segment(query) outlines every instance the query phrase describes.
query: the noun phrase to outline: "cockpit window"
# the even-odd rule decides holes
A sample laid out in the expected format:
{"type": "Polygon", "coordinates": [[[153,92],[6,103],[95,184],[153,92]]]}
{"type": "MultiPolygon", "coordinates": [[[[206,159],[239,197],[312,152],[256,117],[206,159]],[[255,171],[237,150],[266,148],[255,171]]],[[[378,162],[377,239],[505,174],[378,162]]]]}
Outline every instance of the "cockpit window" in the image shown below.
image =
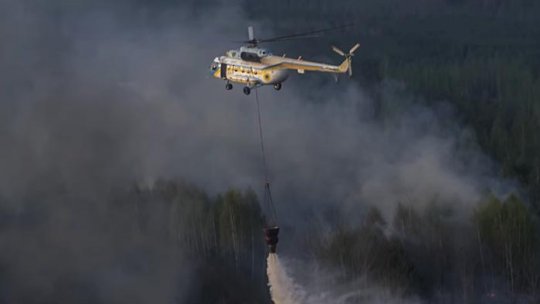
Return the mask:
{"type": "Polygon", "coordinates": [[[211,65],[211,69],[215,71],[218,67],[219,64],[215,62],[214,61],[211,65]]]}

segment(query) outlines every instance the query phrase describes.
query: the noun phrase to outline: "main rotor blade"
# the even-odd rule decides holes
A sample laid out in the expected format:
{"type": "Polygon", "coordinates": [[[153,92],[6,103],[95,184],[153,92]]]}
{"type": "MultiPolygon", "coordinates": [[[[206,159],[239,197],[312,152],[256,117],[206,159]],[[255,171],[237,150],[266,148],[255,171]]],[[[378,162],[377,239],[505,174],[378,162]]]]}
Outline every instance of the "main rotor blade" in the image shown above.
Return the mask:
{"type": "Polygon", "coordinates": [[[332,50],[336,52],[337,53],[342,56],[346,56],[346,54],[340,49],[334,46],[332,46],[332,50]]]}
{"type": "Polygon", "coordinates": [[[268,42],[277,42],[293,40],[308,39],[310,39],[320,37],[319,35],[312,35],[308,36],[305,36],[289,38],[286,38],[275,41],[260,40],[256,39],[250,40],[235,40],[229,41],[235,43],[239,43],[250,44],[255,43],[257,44],[263,42],[267,43],[268,42]]]}
{"type": "Polygon", "coordinates": [[[350,23],[352,24],[348,24],[329,28],[299,33],[287,35],[264,39],[259,40],[259,42],[270,42],[286,40],[291,40],[294,38],[306,36],[310,36],[327,32],[335,31],[353,26],[354,24],[350,23]]]}
{"type": "Polygon", "coordinates": [[[349,67],[348,71],[349,77],[352,77],[353,73],[352,68],[352,63],[349,63],[349,67]]]}
{"type": "Polygon", "coordinates": [[[358,43],[352,47],[349,52],[349,54],[353,54],[360,46],[360,44],[358,43]]]}
{"type": "Polygon", "coordinates": [[[316,38],[320,37],[320,35],[314,34],[310,35],[301,36],[293,37],[283,38],[276,40],[268,40],[262,39],[264,40],[258,40],[258,42],[262,42],[266,43],[271,42],[277,42],[294,40],[307,39],[316,38]]]}

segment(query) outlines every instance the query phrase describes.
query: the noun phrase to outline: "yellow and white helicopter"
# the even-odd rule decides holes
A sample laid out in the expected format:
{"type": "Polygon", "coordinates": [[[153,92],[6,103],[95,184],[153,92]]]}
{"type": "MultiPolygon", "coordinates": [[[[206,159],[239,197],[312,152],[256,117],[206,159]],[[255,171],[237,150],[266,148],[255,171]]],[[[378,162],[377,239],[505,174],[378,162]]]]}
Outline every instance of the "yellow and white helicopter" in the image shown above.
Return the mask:
{"type": "Polygon", "coordinates": [[[252,89],[264,85],[273,85],[275,90],[280,90],[284,81],[288,78],[288,70],[295,70],[302,75],[307,71],[325,72],[338,74],[348,72],[352,77],[352,57],[354,53],[360,46],[358,43],[352,47],[347,54],[333,45],[332,49],[337,53],[345,58],[343,62],[339,65],[332,65],[318,62],[306,61],[300,57],[297,59],[289,58],[285,56],[276,56],[270,53],[268,49],[258,47],[259,43],[283,41],[314,36],[324,32],[337,30],[348,26],[348,25],[328,29],[313,31],[305,33],[282,36],[266,39],[254,39],[253,27],[248,26],[248,36],[249,40],[243,42],[247,44],[236,50],[228,50],[224,56],[216,57],[213,61],[210,67],[212,76],[226,81],[226,90],[231,90],[233,87],[232,83],[239,83],[245,85],[243,89],[244,94],[249,95],[252,89]]]}

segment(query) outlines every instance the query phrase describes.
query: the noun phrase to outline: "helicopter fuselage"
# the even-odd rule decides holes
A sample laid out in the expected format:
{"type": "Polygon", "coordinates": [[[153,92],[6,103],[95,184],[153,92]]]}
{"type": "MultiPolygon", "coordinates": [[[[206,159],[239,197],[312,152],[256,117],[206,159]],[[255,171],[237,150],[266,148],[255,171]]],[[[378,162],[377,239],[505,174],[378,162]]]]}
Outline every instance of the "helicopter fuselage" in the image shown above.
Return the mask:
{"type": "Polygon", "coordinates": [[[268,65],[259,62],[247,61],[239,59],[222,56],[215,59],[211,69],[213,77],[225,80],[231,82],[244,84],[250,87],[254,87],[262,85],[272,85],[284,82],[288,78],[288,74],[287,70],[279,69],[266,69],[268,65]]]}
{"type": "Polygon", "coordinates": [[[266,85],[273,85],[280,84],[288,78],[288,74],[287,70],[281,69],[267,69],[274,62],[278,62],[281,57],[273,56],[268,50],[254,47],[242,47],[238,50],[231,50],[226,52],[225,56],[216,57],[211,66],[211,72],[213,77],[225,80],[229,82],[240,83],[252,88],[257,86],[266,85]]]}

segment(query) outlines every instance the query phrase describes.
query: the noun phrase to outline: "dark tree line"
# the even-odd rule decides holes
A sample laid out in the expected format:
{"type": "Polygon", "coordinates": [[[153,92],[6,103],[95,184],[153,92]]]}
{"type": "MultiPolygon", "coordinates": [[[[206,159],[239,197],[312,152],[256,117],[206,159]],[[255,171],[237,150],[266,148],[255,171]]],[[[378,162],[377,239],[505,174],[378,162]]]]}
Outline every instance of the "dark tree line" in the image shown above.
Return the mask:
{"type": "Polygon", "coordinates": [[[29,206],[21,211],[10,209],[14,202],[7,199],[0,200],[0,237],[5,248],[0,254],[0,303],[151,303],[155,302],[174,303],[269,303],[266,274],[266,248],[263,238],[263,219],[257,198],[253,191],[230,190],[212,197],[199,188],[180,181],[160,181],[149,187],[132,186],[127,189],[117,189],[95,201],[75,198],[71,194],[66,201],[56,188],[50,193],[35,194],[29,201],[29,206]]]}
{"type": "Polygon", "coordinates": [[[465,215],[458,214],[451,206],[434,202],[423,211],[400,204],[391,222],[386,224],[377,208],[372,207],[360,221],[357,227],[339,227],[329,236],[322,237],[312,248],[319,262],[341,271],[341,280],[350,282],[366,276],[371,280],[400,296],[417,295],[428,302],[443,303],[488,303],[537,301],[540,288],[540,264],[537,258],[540,235],[536,218],[521,200],[513,195],[502,201],[494,197],[489,197],[479,204],[473,214],[465,215]]]}
{"type": "MultiPolygon", "coordinates": [[[[433,201],[425,208],[419,209],[408,204],[399,204],[391,220],[386,221],[377,207],[372,207],[351,223],[335,217],[331,232],[312,230],[308,241],[299,243],[315,263],[339,273],[338,283],[349,284],[367,279],[377,286],[385,288],[397,296],[418,296],[424,301],[438,303],[488,303],[537,301],[540,288],[540,263],[536,256],[540,250],[540,231],[537,217],[518,196],[510,195],[503,200],[490,195],[482,200],[472,212],[464,212],[450,202],[433,201]]],[[[160,181],[151,187],[134,189],[117,196],[110,204],[114,214],[123,214],[127,222],[121,221],[122,226],[133,228],[131,237],[160,238],[165,247],[187,260],[197,274],[182,301],[189,303],[263,303],[269,301],[265,268],[266,249],[262,237],[263,216],[256,196],[253,191],[230,190],[213,198],[194,186],[178,181],[160,181]]]]}
{"type": "Polygon", "coordinates": [[[212,199],[204,191],[182,182],[172,181],[160,181],[150,188],[137,188],[132,194],[135,200],[125,200],[123,208],[134,208],[134,218],[138,219],[136,225],[140,233],[147,233],[152,229],[160,229],[163,235],[178,248],[178,253],[185,257],[194,267],[195,279],[184,301],[188,303],[264,303],[269,301],[266,286],[266,248],[262,237],[263,217],[257,197],[252,190],[230,190],[212,199]],[[152,217],[157,217],[153,222],[162,227],[149,227],[148,224],[152,217]]]}

